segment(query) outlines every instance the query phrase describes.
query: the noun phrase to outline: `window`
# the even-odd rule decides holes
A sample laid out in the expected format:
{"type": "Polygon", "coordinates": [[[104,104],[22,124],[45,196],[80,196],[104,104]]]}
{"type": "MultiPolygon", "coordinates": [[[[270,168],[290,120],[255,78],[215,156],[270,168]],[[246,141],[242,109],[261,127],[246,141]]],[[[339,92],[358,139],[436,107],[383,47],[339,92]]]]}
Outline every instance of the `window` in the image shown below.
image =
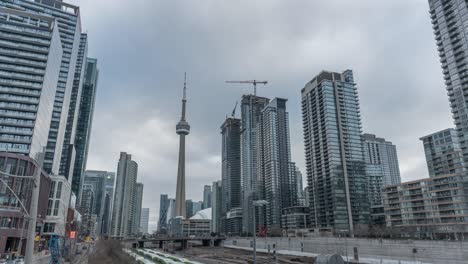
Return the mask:
{"type": "Polygon", "coordinates": [[[63,184],[62,182],[58,182],[56,197],[58,199],[62,198],[61,197],[62,184],[63,184]]]}
{"type": "Polygon", "coordinates": [[[44,233],[53,233],[55,229],[55,223],[45,223],[44,226],[44,230],[43,228],[44,233]]]}
{"type": "Polygon", "coordinates": [[[54,181],[52,181],[49,194],[49,198],[53,198],[54,197],[55,187],[56,182],[54,181]]]}
{"type": "Polygon", "coordinates": [[[48,200],[47,215],[50,216],[52,211],[53,201],[54,200],[50,199],[48,200]]]}
{"type": "Polygon", "coordinates": [[[57,200],[56,199],[54,208],[53,213],[53,215],[56,216],[58,215],[58,211],[60,202],[61,201],[57,200]]]}

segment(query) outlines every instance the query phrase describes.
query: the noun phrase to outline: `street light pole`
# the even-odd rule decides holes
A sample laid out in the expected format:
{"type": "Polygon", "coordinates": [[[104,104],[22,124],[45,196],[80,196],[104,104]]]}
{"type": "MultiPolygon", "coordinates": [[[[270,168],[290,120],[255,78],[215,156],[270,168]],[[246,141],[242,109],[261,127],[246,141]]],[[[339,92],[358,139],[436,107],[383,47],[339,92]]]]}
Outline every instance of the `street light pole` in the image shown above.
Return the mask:
{"type": "Polygon", "coordinates": [[[30,215],[30,220],[28,224],[28,233],[26,245],[25,263],[33,263],[33,257],[34,245],[36,226],[38,206],[39,193],[40,189],[40,180],[42,169],[42,160],[43,153],[38,154],[40,157],[37,162],[38,164],[36,175],[33,181],[33,187],[31,199],[31,203],[29,215],[30,215]]]}

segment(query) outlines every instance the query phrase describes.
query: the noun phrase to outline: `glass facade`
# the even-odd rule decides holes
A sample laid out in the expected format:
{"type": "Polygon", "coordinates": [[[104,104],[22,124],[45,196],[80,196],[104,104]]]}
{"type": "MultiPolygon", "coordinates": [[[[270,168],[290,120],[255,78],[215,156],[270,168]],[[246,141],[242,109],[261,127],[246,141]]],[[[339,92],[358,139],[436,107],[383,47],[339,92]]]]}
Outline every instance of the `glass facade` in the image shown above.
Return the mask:
{"type": "Polygon", "coordinates": [[[449,128],[424,137],[420,139],[423,143],[429,175],[430,177],[434,177],[444,175],[458,173],[465,171],[464,167],[463,156],[458,137],[455,129],[449,128]]]}
{"type": "Polygon", "coordinates": [[[79,105],[79,110],[77,120],[75,141],[74,144],[76,152],[76,156],[74,160],[72,183],[72,190],[79,199],[80,191],[80,187],[82,184],[84,171],[86,167],[87,158],[89,147],[89,142],[92,126],[93,116],[95,104],[99,71],[97,67],[97,60],[93,58],[86,58],[85,72],[83,85],[81,93],[81,99],[79,105]]]}
{"type": "Polygon", "coordinates": [[[43,166],[44,170],[49,173],[58,174],[67,119],[73,81],[80,41],[81,29],[81,25],[79,13],[79,7],[57,0],[35,0],[37,1],[21,0],[10,1],[4,0],[0,0],[0,7],[5,7],[26,12],[31,14],[42,15],[55,18],[60,37],[61,45],[63,50],[60,63],[53,64],[59,67],[58,80],[55,84],[55,88],[54,93],[55,99],[52,110],[52,119],[49,124],[48,135],[48,139],[46,147],[46,153],[43,166]]]}
{"type": "Polygon", "coordinates": [[[282,209],[297,205],[297,192],[296,188],[297,184],[295,172],[295,165],[291,162],[291,158],[288,113],[286,109],[286,99],[278,98],[274,98],[262,111],[260,155],[261,155],[259,167],[260,173],[263,180],[263,196],[262,198],[269,202],[266,206],[266,222],[269,229],[281,227],[281,219],[282,209]]]}
{"type": "Polygon", "coordinates": [[[49,17],[24,12],[3,7],[0,1],[0,151],[19,153],[34,157],[46,147],[52,113],[55,91],[58,79],[60,61],[62,54],[57,24],[49,17]]]}
{"type": "MultiPolygon", "coordinates": [[[[253,216],[252,201],[264,196],[260,187],[263,185],[263,181],[260,177],[258,169],[259,165],[260,151],[259,147],[261,138],[260,139],[261,127],[261,119],[262,111],[269,101],[269,99],[252,95],[243,95],[241,102],[241,173],[243,220],[242,228],[244,233],[248,233],[253,234],[253,216]]],[[[263,211],[263,208],[258,208],[255,226],[260,226],[259,223],[263,226],[265,222],[263,211]]]]}
{"type": "Polygon", "coordinates": [[[371,203],[371,206],[380,205],[382,204],[381,192],[384,185],[398,184],[401,182],[396,146],[382,138],[379,138],[372,134],[364,134],[362,138],[364,146],[364,153],[366,165],[366,172],[368,179],[368,198],[371,203]]]}
{"type": "Polygon", "coordinates": [[[221,126],[222,142],[222,152],[221,156],[222,162],[222,210],[222,214],[221,218],[222,226],[222,230],[226,233],[231,233],[234,231],[228,229],[226,214],[232,209],[241,207],[241,152],[240,148],[241,126],[241,120],[233,117],[228,117],[221,126]]]}
{"type": "Polygon", "coordinates": [[[324,228],[334,228],[335,230],[352,232],[355,225],[367,225],[369,221],[369,202],[366,195],[368,190],[363,147],[361,139],[361,123],[358,96],[353,77],[352,71],[348,70],[342,73],[328,72],[324,71],[317,76],[302,89],[302,106],[307,178],[309,189],[309,196],[311,223],[313,227],[324,228]]]}
{"type": "MultiPolygon", "coordinates": [[[[74,144],[78,119],[78,115],[82,98],[83,80],[85,72],[84,67],[85,69],[87,50],[87,34],[81,34],[80,43],[74,76],[73,84],[68,112],[66,128],[63,145],[59,174],[65,176],[71,183],[73,172],[74,160],[76,148],[81,146],[75,146],[74,144]]],[[[75,192],[75,195],[79,196],[79,192],[75,192]]]]}
{"type": "Polygon", "coordinates": [[[468,95],[464,92],[468,87],[468,40],[466,36],[468,33],[468,5],[466,1],[450,0],[429,0],[430,12],[433,27],[446,87],[450,103],[462,153],[465,166],[468,159],[468,95]]]}

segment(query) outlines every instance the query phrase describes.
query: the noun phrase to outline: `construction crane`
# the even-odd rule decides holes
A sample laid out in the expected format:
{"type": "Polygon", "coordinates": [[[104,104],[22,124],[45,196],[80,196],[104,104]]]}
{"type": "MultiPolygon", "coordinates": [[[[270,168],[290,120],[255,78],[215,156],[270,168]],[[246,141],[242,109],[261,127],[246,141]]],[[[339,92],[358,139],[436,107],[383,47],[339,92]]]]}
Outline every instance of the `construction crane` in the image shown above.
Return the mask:
{"type": "Polygon", "coordinates": [[[265,85],[269,82],[267,81],[262,81],[252,80],[249,80],[245,81],[226,81],[226,83],[246,83],[253,84],[254,88],[254,94],[256,97],[256,88],[257,84],[261,84],[265,85]]]}
{"type": "Polygon", "coordinates": [[[236,110],[238,103],[238,101],[236,101],[236,103],[231,115],[231,117],[233,117],[234,119],[236,110]]]}

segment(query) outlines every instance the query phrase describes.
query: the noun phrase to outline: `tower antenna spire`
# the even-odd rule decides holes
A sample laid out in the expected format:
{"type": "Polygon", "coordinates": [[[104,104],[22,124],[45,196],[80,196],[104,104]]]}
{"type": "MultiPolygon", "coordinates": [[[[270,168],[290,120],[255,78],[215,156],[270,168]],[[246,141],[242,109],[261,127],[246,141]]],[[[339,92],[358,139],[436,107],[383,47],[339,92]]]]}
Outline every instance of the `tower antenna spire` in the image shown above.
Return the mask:
{"type": "Polygon", "coordinates": [[[184,74],[184,81],[183,96],[183,100],[186,100],[186,71],[184,74]]]}

